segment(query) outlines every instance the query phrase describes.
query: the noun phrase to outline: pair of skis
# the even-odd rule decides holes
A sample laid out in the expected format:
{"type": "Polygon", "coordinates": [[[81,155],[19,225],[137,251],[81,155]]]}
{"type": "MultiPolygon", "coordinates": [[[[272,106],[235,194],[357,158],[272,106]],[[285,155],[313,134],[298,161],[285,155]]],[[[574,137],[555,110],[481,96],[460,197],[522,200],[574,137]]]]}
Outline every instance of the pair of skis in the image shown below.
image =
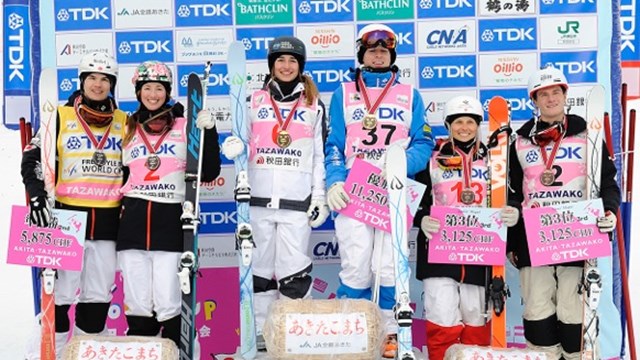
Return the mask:
{"type": "Polygon", "coordinates": [[[198,268],[197,256],[198,252],[199,200],[200,178],[202,166],[202,158],[204,139],[202,132],[196,125],[197,114],[206,108],[206,91],[209,75],[210,63],[206,63],[203,78],[192,72],[188,77],[187,108],[187,154],[185,176],[186,187],[182,213],[181,217],[183,233],[183,253],[180,260],[178,276],[182,293],[181,312],[181,321],[180,360],[194,360],[194,350],[196,338],[196,331],[195,322],[197,305],[196,300],[196,275],[198,268]]]}

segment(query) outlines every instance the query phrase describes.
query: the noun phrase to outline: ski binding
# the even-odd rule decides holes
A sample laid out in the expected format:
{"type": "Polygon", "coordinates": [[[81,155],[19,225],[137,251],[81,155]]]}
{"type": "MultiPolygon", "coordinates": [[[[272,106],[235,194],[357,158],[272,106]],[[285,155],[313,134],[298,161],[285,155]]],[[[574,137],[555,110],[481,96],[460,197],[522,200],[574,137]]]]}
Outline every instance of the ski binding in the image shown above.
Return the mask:
{"type": "Polygon", "coordinates": [[[255,248],[255,243],[253,239],[252,232],[252,228],[250,224],[246,223],[240,223],[237,228],[236,235],[236,250],[240,250],[242,261],[244,266],[248,266],[251,264],[252,254],[253,248],[255,248]]]}
{"type": "MultiPolygon", "coordinates": [[[[413,310],[410,305],[410,300],[408,294],[402,293],[399,297],[398,302],[395,307],[394,312],[395,310],[395,318],[397,322],[399,327],[410,327],[412,324],[412,320],[413,310]]],[[[402,358],[404,359],[404,354],[402,358]]]]}
{"type": "Polygon", "coordinates": [[[183,253],[180,260],[178,276],[180,284],[181,291],[185,294],[189,294],[191,291],[191,283],[190,279],[191,275],[196,271],[196,255],[192,252],[188,251],[183,253]]]}
{"type": "Polygon", "coordinates": [[[53,294],[54,290],[56,274],[56,269],[46,268],[42,271],[41,277],[42,275],[43,281],[43,287],[45,294],[49,295],[53,294]]]}
{"type": "Polygon", "coordinates": [[[250,201],[251,195],[250,196],[251,187],[250,187],[248,175],[246,169],[238,173],[236,177],[236,184],[234,192],[235,201],[240,202],[246,202],[250,201]]]}
{"type": "Polygon", "coordinates": [[[510,291],[508,287],[505,283],[504,278],[500,276],[501,277],[493,277],[490,287],[490,296],[493,306],[494,311],[497,316],[500,316],[504,309],[505,302],[507,297],[510,297],[510,291]]]}

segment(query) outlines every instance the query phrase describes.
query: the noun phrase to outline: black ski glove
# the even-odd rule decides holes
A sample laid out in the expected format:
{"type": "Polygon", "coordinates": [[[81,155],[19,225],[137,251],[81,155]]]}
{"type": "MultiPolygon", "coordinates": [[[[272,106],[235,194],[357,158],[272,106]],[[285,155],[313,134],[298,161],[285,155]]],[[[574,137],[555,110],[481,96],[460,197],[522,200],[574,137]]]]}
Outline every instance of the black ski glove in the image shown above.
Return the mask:
{"type": "Polygon", "coordinates": [[[51,212],[46,196],[38,196],[30,198],[30,216],[31,224],[40,227],[47,227],[51,221],[51,212]]]}

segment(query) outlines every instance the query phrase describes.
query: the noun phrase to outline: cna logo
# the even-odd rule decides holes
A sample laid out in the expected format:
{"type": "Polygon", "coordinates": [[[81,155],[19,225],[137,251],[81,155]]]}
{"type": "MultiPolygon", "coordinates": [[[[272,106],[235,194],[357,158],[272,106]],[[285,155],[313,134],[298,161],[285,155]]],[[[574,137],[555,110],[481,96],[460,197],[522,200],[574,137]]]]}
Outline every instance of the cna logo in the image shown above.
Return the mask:
{"type": "Polygon", "coordinates": [[[4,86],[5,90],[30,90],[31,76],[31,71],[28,71],[30,55],[30,42],[29,7],[20,5],[5,5],[4,14],[5,14],[4,21],[4,86]]]}
{"type": "Polygon", "coordinates": [[[479,46],[481,51],[522,50],[535,50],[537,47],[537,24],[535,18],[519,18],[517,19],[480,20],[479,25],[480,42],[479,46]]]}
{"type": "Polygon", "coordinates": [[[353,21],[353,0],[297,0],[295,5],[296,9],[297,22],[302,23],[327,22],[336,22],[353,21]]]}
{"type": "Polygon", "coordinates": [[[423,22],[418,24],[418,52],[434,54],[434,53],[461,52],[476,52],[476,26],[474,20],[465,20],[463,21],[435,21],[423,22]]]}
{"type": "Polygon", "coordinates": [[[165,62],[173,62],[173,35],[172,31],[145,31],[143,32],[116,32],[116,45],[117,49],[116,54],[118,63],[140,63],[150,58],[165,62]]]}
{"type": "Polygon", "coordinates": [[[540,14],[575,13],[596,13],[597,9],[596,4],[596,0],[540,0],[540,14]]]}
{"type": "Polygon", "coordinates": [[[236,210],[236,206],[235,202],[217,202],[213,203],[207,202],[200,203],[200,233],[234,233],[236,228],[237,221],[236,210]]]}
{"type": "Polygon", "coordinates": [[[550,63],[563,72],[567,78],[568,83],[593,83],[597,82],[597,51],[587,51],[583,52],[563,52],[541,53],[540,57],[542,66],[550,63]]]}
{"type": "Polygon", "coordinates": [[[247,60],[262,60],[266,59],[269,45],[274,39],[280,36],[293,36],[294,32],[292,27],[277,27],[267,28],[261,27],[263,28],[239,28],[236,32],[236,38],[244,44],[246,51],[247,60]]]}
{"type": "Polygon", "coordinates": [[[55,23],[55,29],[58,31],[78,30],[101,29],[111,29],[112,25],[111,16],[111,2],[108,0],[96,0],[89,2],[82,0],[68,0],[64,1],[54,1],[55,23]]]}
{"type": "Polygon", "coordinates": [[[233,25],[233,8],[231,2],[222,0],[176,0],[175,8],[176,14],[176,27],[199,26],[206,26],[229,25],[233,25]]]}
{"type": "MultiPolygon", "coordinates": [[[[229,84],[226,64],[214,64],[211,66],[207,89],[207,95],[228,95],[229,91],[229,84]]],[[[190,73],[202,74],[203,70],[203,65],[178,65],[177,73],[178,87],[178,96],[183,97],[187,96],[188,77],[190,73]]]]}
{"type": "Polygon", "coordinates": [[[640,43],[636,37],[636,24],[640,17],[640,13],[637,9],[636,0],[621,0],[620,7],[620,27],[621,57],[623,61],[634,61],[640,58],[637,53],[637,48],[640,47],[640,43]]]}
{"type": "Polygon", "coordinates": [[[418,61],[420,74],[419,88],[440,88],[463,87],[475,87],[477,83],[476,58],[474,55],[463,55],[465,56],[445,57],[419,57],[418,61]]]}
{"type": "Polygon", "coordinates": [[[353,60],[336,60],[332,61],[308,61],[305,67],[305,73],[311,76],[316,84],[320,92],[332,92],[338,88],[343,81],[351,81],[349,75],[350,71],[349,69],[354,66],[353,60]]]}
{"type": "Polygon", "coordinates": [[[418,18],[430,18],[453,17],[471,17],[475,16],[476,0],[419,0],[418,5],[418,18]]]}
{"type": "MultiPolygon", "coordinates": [[[[78,77],[78,73],[77,69],[57,69],[58,91],[58,100],[64,101],[69,98],[74,91],[78,90],[80,86],[80,82],[78,77]]],[[[120,106],[120,102],[118,105],[120,106]]]]}
{"type": "Polygon", "coordinates": [[[480,90],[480,100],[486,110],[489,100],[496,96],[500,96],[506,99],[510,103],[511,111],[512,121],[522,121],[530,119],[533,115],[534,111],[534,105],[528,96],[527,88],[518,88],[516,89],[484,90],[480,90]]]}

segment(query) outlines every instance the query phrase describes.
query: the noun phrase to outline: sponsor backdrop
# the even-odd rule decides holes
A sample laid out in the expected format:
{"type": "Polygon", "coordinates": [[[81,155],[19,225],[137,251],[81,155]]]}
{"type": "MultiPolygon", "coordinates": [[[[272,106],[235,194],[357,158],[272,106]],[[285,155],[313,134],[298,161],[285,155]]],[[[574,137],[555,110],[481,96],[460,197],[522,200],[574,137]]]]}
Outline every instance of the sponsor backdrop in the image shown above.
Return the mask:
{"type": "MultiPolygon", "coordinates": [[[[57,67],[59,100],[64,101],[78,87],[77,64],[84,53],[104,50],[114,55],[121,67],[116,96],[122,109],[133,112],[136,106],[134,90],[130,80],[136,65],[145,60],[155,59],[167,62],[174,72],[173,97],[185,104],[187,77],[190,72],[202,73],[204,61],[213,61],[207,92],[209,109],[217,115],[221,140],[230,133],[228,86],[225,61],[228,46],[232,40],[241,40],[247,50],[249,85],[252,90],[261,86],[268,71],[265,59],[270,41],[281,35],[296,35],[307,44],[306,70],[316,82],[327,105],[332,91],[348,78],[349,67],[354,67],[356,33],[367,23],[385,21],[399,36],[397,65],[400,69],[401,81],[416,86],[424,99],[427,118],[439,135],[443,135],[442,108],[447,99],[460,94],[476,96],[485,104],[492,96],[501,95],[510,101],[516,128],[532,115],[533,108],[526,91],[528,75],[545,64],[551,63],[563,71],[571,84],[569,99],[572,113],[583,114],[585,94],[596,81],[611,89],[612,7],[609,2],[590,0],[157,0],[70,0],[44,1],[10,0],[4,2],[4,124],[14,129],[20,116],[29,117],[37,128],[38,120],[31,104],[37,104],[37,94],[31,95],[41,67],[57,67]]],[[[235,206],[232,201],[234,172],[231,161],[224,159],[220,177],[202,188],[200,256],[198,331],[206,359],[225,353],[234,353],[238,342],[238,291],[231,291],[237,282],[236,257],[232,233],[236,227],[235,206]]],[[[317,298],[335,297],[339,267],[338,245],[333,235],[333,222],[329,221],[321,229],[313,232],[310,251],[314,260],[313,296],[317,298]]],[[[635,38],[635,0],[622,0],[622,52],[624,60],[638,64],[638,42],[635,38]]],[[[509,300],[508,342],[515,346],[524,344],[517,272],[511,267],[508,274],[512,295],[509,300]]],[[[124,329],[121,294],[116,288],[111,327],[120,335],[124,329]]],[[[414,280],[412,287],[417,319],[422,315],[421,284],[414,280]]],[[[424,345],[424,322],[416,321],[414,338],[419,349],[424,345]]],[[[411,250],[415,256],[415,229],[413,229],[411,250]]],[[[614,81],[612,90],[620,91],[614,81]]]]}

